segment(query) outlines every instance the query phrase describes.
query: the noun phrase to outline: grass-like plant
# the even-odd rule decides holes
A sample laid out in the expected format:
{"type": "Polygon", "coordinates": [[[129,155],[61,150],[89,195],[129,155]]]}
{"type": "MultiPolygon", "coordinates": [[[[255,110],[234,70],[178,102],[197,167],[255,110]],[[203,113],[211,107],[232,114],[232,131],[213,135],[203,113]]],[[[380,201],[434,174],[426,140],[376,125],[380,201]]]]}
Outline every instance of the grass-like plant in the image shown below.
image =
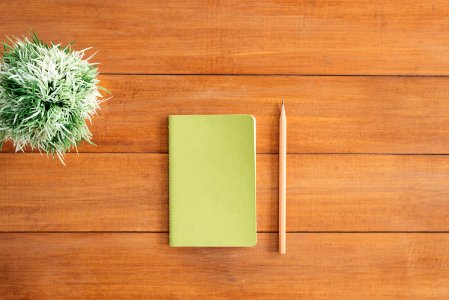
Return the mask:
{"type": "Polygon", "coordinates": [[[27,146],[52,155],[56,154],[64,164],[64,153],[77,146],[83,140],[91,143],[92,135],[86,123],[97,110],[102,97],[99,90],[105,90],[98,85],[99,81],[97,78],[98,72],[96,64],[88,62],[91,57],[84,59],[86,49],[79,51],[74,51],[70,45],[63,47],[55,43],[45,44],[34,33],[32,39],[20,38],[9,39],[10,44],[3,43],[4,50],[0,62],[0,146],[7,140],[13,141],[16,151],[24,151],[27,146]]]}

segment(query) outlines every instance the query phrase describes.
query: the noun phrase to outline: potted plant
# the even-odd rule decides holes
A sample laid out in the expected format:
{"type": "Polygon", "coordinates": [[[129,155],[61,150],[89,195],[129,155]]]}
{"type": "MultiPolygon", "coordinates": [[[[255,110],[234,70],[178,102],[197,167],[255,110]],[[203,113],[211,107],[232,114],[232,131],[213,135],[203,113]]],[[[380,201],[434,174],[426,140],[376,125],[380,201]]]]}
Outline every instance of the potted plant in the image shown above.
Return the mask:
{"type": "Polygon", "coordinates": [[[20,38],[9,39],[10,44],[4,43],[2,56],[0,60],[0,145],[7,140],[12,142],[16,151],[24,151],[26,147],[57,156],[64,164],[64,153],[76,147],[82,140],[91,143],[92,135],[86,122],[96,113],[103,99],[100,90],[106,90],[99,86],[98,71],[96,64],[90,62],[91,57],[84,59],[86,49],[79,51],[72,49],[71,45],[63,46],[53,43],[45,44],[34,33],[31,38],[20,38]]]}

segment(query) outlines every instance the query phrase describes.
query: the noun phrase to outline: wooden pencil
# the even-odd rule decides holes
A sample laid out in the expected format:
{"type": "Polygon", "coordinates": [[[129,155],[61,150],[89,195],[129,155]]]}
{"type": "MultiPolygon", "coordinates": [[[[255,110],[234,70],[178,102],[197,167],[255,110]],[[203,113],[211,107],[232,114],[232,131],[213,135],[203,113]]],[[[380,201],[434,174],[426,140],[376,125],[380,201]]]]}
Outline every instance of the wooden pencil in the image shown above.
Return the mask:
{"type": "Polygon", "coordinates": [[[282,104],[280,116],[279,131],[279,251],[282,255],[286,253],[286,138],[287,132],[286,121],[287,123],[284,105],[284,100],[282,104]]]}

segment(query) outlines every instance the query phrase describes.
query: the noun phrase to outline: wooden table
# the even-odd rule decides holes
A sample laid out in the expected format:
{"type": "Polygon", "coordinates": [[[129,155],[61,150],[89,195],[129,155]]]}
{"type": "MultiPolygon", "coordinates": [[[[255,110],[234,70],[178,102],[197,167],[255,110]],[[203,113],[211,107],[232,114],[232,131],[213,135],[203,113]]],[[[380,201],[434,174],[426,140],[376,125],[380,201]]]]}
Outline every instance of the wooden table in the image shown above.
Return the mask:
{"type": "Polygon", "coordinates": [[[67,154],[67,167],[36,153],[15,154],[10,144],[5,145],[0,157],[0,299],[161,299],[256,299],[386,299],[449,299],[449,100],[449,2],[433,0],[397,1],[273,1],[116,0],[37,1],[0,1],[0,35],[20,35],[33,29],[45,40],[66,43],[75,40],[77,49],[93,46],[98,52],[102,84],[112,91],[113,99],[103,104],[91,127],[97,147],[83,144],[78,154],[67,154]],[[167,114],[247,113],[257,117],[257,185],[258,245],[247,249],[173,249],[168,247],[167,142],[167,114]],[[288,117],[288,188],[287,256],[277,254],[277,159],[279,102],[285,98],[288,117]]]}

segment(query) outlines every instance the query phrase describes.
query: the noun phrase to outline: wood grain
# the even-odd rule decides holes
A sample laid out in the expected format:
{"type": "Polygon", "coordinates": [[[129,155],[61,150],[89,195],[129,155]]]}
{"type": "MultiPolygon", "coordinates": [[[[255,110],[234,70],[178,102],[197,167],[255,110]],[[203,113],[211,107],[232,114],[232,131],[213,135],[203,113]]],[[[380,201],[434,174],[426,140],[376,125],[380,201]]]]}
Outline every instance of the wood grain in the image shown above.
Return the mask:
{"type": "MultiPolygon", "coordinates": [[[[82,152],[167,152],[167,118],[169,114],[212,114],[245,113],[256,115],[257,123],[257,152],[262,153],[278,153],[278,118],[281,99],[285,98],[288,117],[288,153],[401,153],[436,154],[449,153],[449,78],[387,77],[336,77],[264,76],[101,76],[102,83],[113,92],[113,99],[103,104],[98,117],[94,118],[92,127],[96,147],[85,144],[78,149],[82,152]]],[[[12,148],[9,143],[4,150],[11,152],[12,148]]]]}
{"type": "Polygon", "coordinates": [[[0,1],[0,35],[21,35],[30,30],[36,31],[43,39],[66,43],[77,40],[76,48],[94,47],[98,51],[97,61],[101,63],[101,71],[110,73],[183,74],[210,74],[214,73],[239,74],[402,74],[449,75],[449,28],[446,23],[449,16],[449,2],[442,0],[355,1],[335,0],[318,1],[270,0],[253,1],[163,0],[152,1],[138,0],[121,1],[109,0],[96,1],[88,0],[65,1],[41,0],[22,1],[0,1]]]}
{"type": "MultiPolygon", "coordinates": [[[[25,0],[21,1],[0,1],[0,36],[21,35],[33,29],[44,40],[65,43],[76,41],[75,49],[94,47],[100,67],[102,84],[113,92],[113,99],[103,104],[91,127],[97,147],[81,144],[80,155],[67,154],[67,167],[37,154],[0,153],[0,299],[11,299],[395,299],[449,299],[449,155],[449,138],[449,25],[449,2],[442,0],[353,1],[335,0],[313,1],[275,0],[246,1],[174,0],[94,0],[25,0]],[[257,199],[258,241],[256,248],[168,248],[167,115],[172,114],[221,114],[248,113],[257,117],[257,199]],[[287,256],[277,254],[278,119],[280,99],[285,98],[288,117],[287,256]]],[[[7,143],[2,152],[13,152],[12,145],[7,143]]]]}
{"type": "Polygon", "coordinates": [[[218,248],[214,249],[196,248],[168,248],[167,234],[95,234],[0,234],[0,297],[10,299],[36,298],[55,299],[69,298],[74,299],[196,299],[200,298],[215,299],[303,299],[447,299],[449,295],[449,273],[448,268],[449,234],[288,234],[288,250],[285,256],[277,254],[277,234],[259,234],[256,248],[218,248]]]}
{"type": "MultiPolygon", "coordinates": [[[[50,160],[37,154],[1,154],[0,159],[0,187],[2,191],[0,202],[0,231],[168,231],[168,191],[167,156],[163,154],[84,154],[67,156],[67,167],[63,167],[57,159],[50,160]]],[[[288,155],[287,163],[287,231],[449,231],[449,156],[345,155],[288,155]]],[[[278,232],[277,155],[257,155],[257,199],[258,231],[278,232]]]]}

